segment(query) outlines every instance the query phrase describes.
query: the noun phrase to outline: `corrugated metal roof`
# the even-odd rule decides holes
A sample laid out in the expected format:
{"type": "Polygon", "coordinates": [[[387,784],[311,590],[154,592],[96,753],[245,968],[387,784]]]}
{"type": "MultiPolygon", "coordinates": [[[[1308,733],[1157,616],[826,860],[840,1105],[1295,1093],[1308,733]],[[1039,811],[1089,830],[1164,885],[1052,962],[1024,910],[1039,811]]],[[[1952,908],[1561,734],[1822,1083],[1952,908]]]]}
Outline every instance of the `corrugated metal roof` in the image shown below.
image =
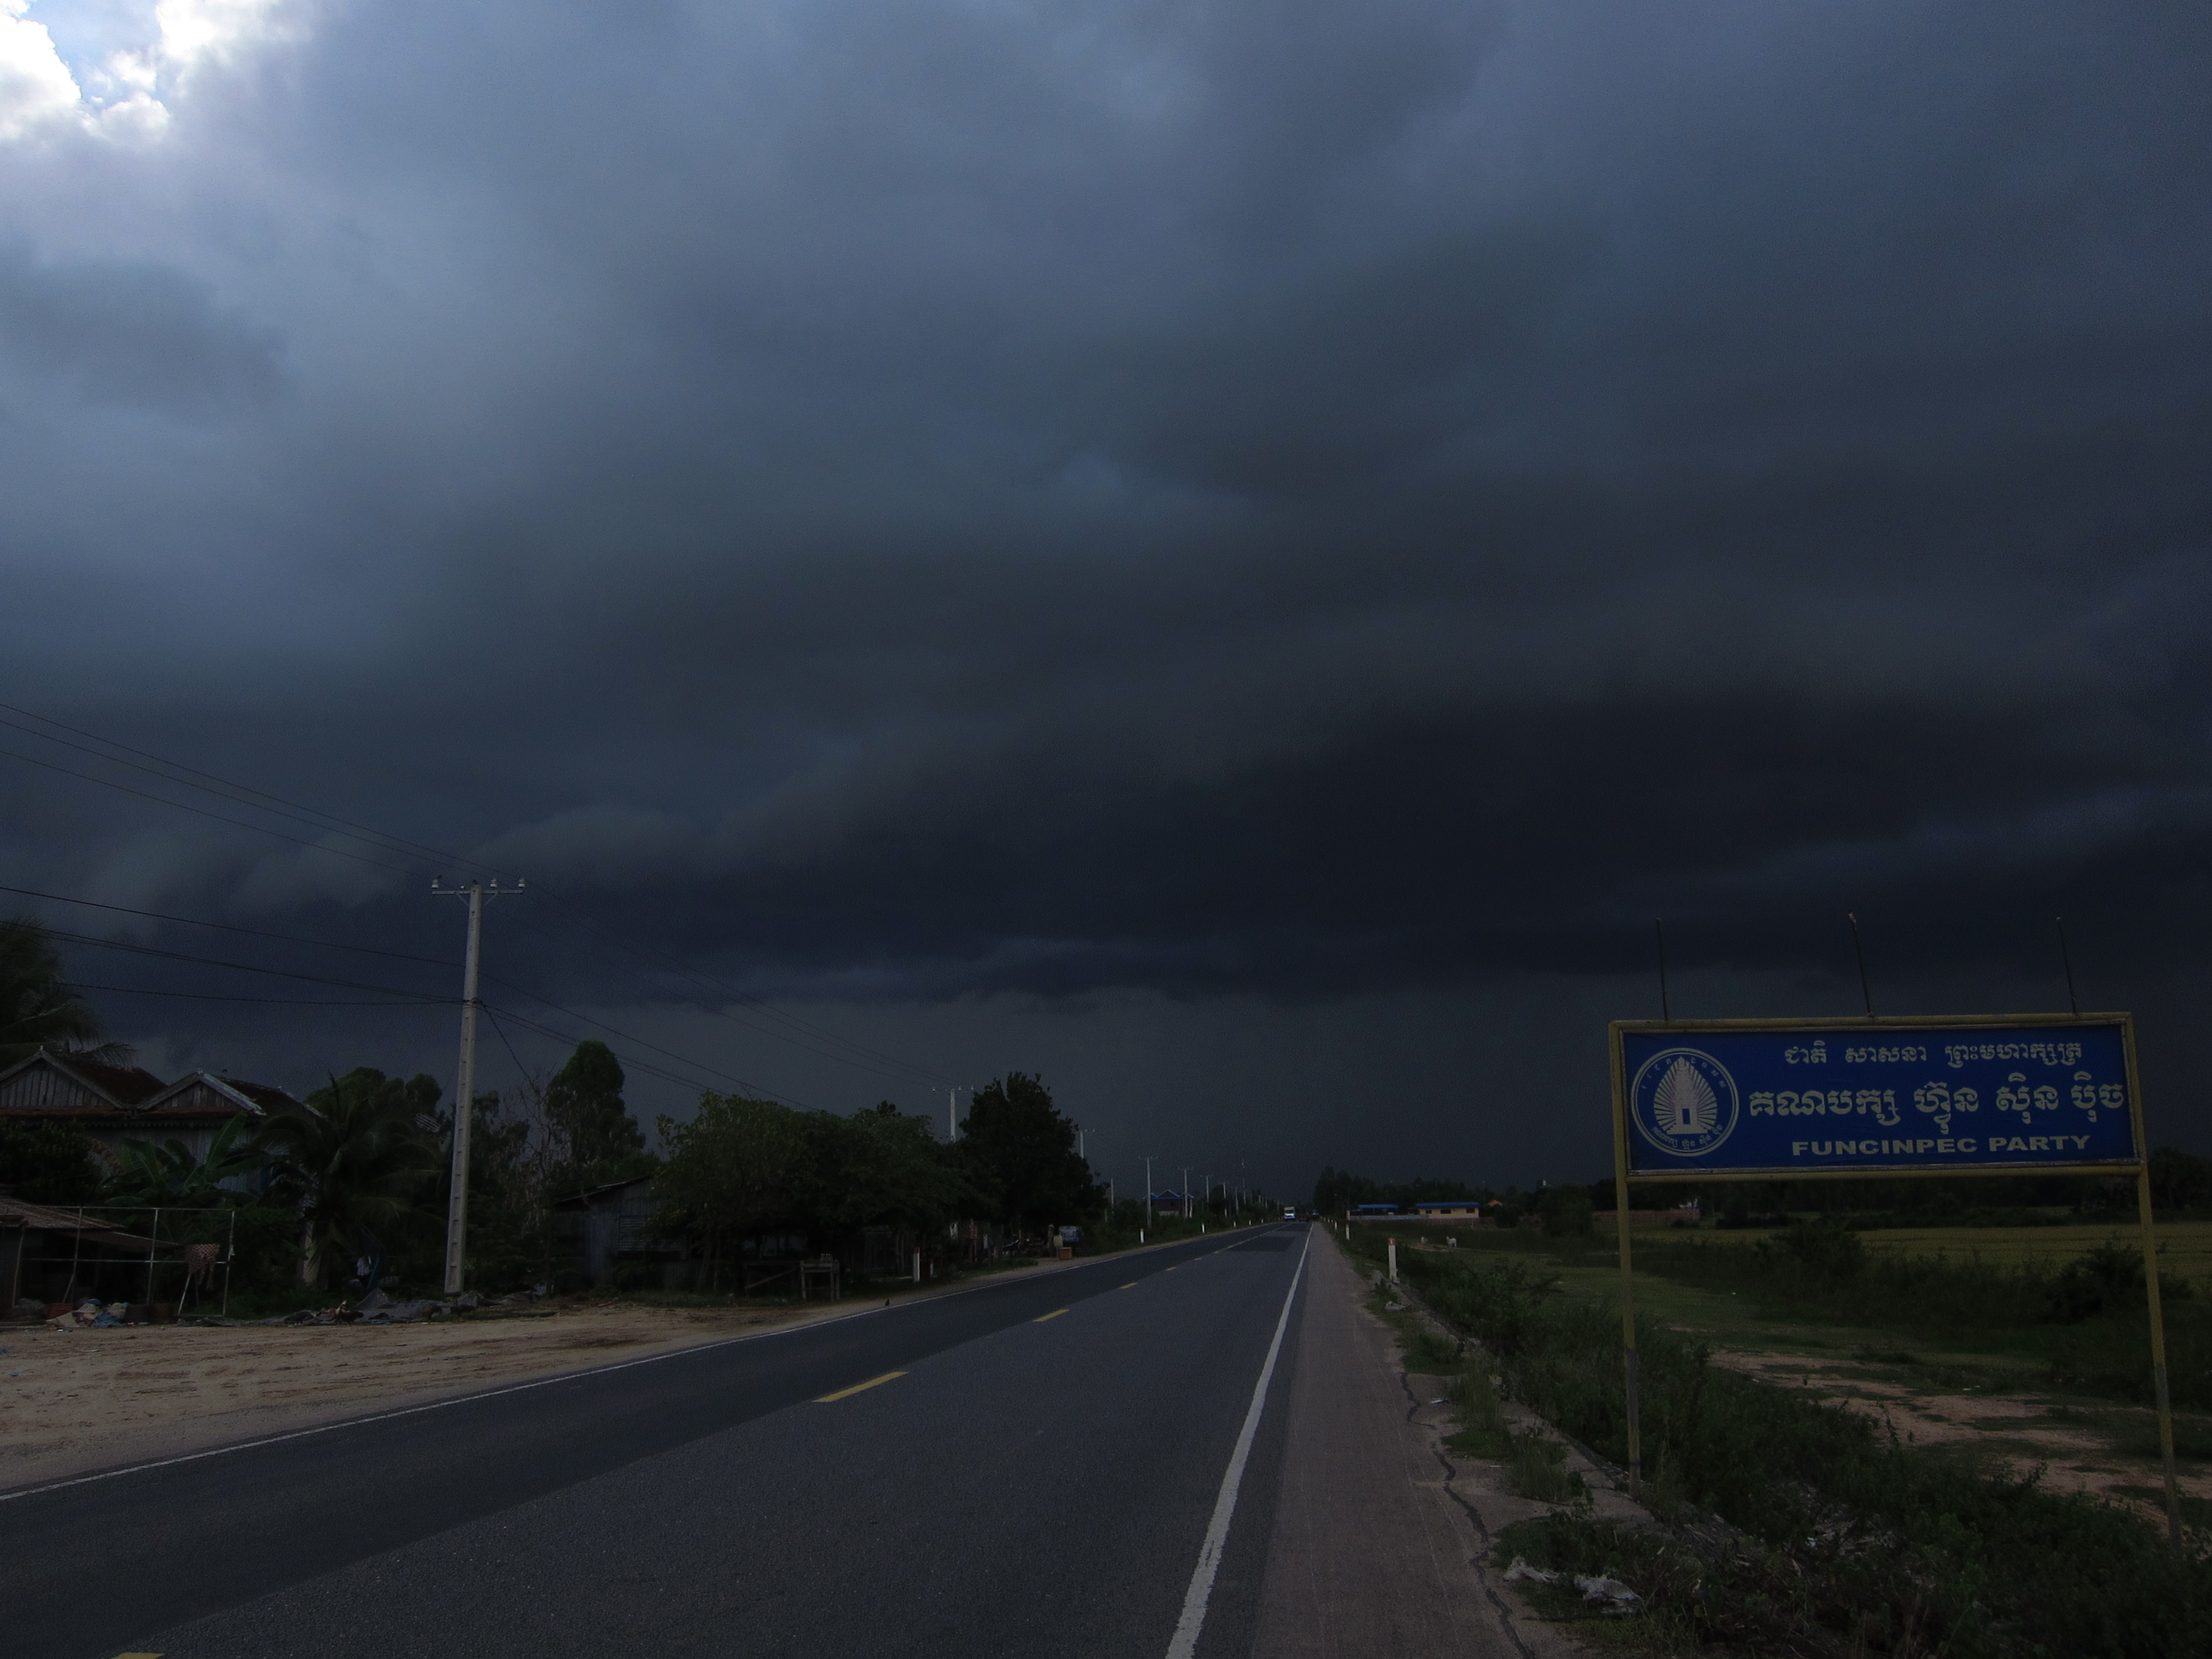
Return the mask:
{"type": "Polygon", "coordinates": [[[79,1055],[42,1052],[27,1056],[0,1073],[0,1109],[119,1109],[138,1106],[157,1096],[167,1086],[156,1076],[140,1068],[109,1066],[79,1055]]]}
{"type": "Polygon", "coordinates": [[[0,1074],[0,1113],[88,1121],[106,1119],[126,1125],[216,1123],[242,1115],[257,1118],[298,1109],[301,1103],[277,1086],[195,1072],[169,1085],[143,1069],[105,1066],[78,1056],[44,1053],[30,1056],[0,1074]]]}
{"type": "Polygon", "coordinates": [[[0,1229],[21,1227],[39,1231],[77,1232],[87,1237],[99,1237],[106,1242],[143,1245],[153,1242],[77,1209],[40,1205],[11,1196],[0,1196],[0,1229]]]}

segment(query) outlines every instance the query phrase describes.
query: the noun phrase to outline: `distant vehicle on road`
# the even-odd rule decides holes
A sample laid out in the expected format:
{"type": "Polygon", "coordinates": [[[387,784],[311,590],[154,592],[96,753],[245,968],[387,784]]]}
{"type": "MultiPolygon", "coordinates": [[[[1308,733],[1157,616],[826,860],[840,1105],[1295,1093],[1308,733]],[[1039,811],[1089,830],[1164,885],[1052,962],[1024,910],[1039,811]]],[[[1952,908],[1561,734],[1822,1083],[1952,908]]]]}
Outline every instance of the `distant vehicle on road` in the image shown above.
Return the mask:
{"type": "Polygon", "coordinates": [[[1287,1221],[1296,1220],[1298,1217],[1298,1212],[1296,1206],[1286,1205],[1284,1209],[1284,1219],[1287,1221]]]}

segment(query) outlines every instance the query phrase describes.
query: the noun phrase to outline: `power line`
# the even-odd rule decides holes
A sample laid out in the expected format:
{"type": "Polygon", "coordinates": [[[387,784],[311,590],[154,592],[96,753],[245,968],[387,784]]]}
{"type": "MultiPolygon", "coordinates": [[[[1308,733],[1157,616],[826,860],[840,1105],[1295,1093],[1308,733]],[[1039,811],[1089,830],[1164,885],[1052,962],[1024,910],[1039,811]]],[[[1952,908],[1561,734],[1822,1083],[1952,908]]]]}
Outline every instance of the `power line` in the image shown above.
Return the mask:
{"type": "Polygon", "coordinates": [[[0,720],[3,726],[133,769],[263,811],[274,812],[317,828],[335,829],[386,850],[446,859],[456,856],[316,809],[73,726],[11,705],[0,704],[0,709],[85,738],[104,748],[74,744],[17,721],[0,720]],[[143,767],[102,751],[110,748],[155,763],[143,767]]]}
{"type": "MultiPolygon", "coordinates": [[[[706,1092],[715,1092],[712,1086],[695,1077],[684,1076],[653,1062],[617,1053],[628,1071],[641,1072],[685,1087],[706,1092]]],[[[566,1044],[574,1041],[570,1036],[509,1009],[495,1011],[485,1004],[487,1012],[499,1012],[517,1026],[566,1044]]],[[[757,1090],[761,1097],[805,1110],[804,1103],[765,1090],[757,1090]]],[[[749,1089],[757,1089],[757,1085],[744,1085],[749,1089]]]]}
{"type": "MultiPolygon", "coordinates": [[[[783,1031],[776,1030],[721,1008],[705,1006],[702,1012],[824,1058],[903,1082],[924,1081],[933,1085],[951,1085],[951,1080],[935,1072],[769,1007],[765,1000],[748,995],[688,965],[658,960],[609,932],[595,917],[570,907],[570,918],[599,935],[609,947],[628,957],[633,964],[650,971],[663,971],[687,979],[726,1000],[746,1006],[762,1017],[854,1052],[844,1054],[825,1051],[783,1031]]],[[[545,889],[557,902],[557,890],[545,889]]]]}
{"type": "Polygon", "coordinates": [[[387,1000],[371,1001],[339,1000],[256,997],[95,984],[67,979],[61,982],[74,990],[112,994],[265,1006],[397,1008],[454,1005],[452,999],[422,999],[404,1001],[387,1000]]]}
{"type": "MultiPolygon", "coordinates": [[[[454,998],[427,995],[393,988],[264,967],[60,930],[48,928],[49,936],[69,943],[159,958],[331,986],[335,988],[374,991],[403,1001],[392,1004],[309,1003],[306,1006],[453,1006],[454,998]]],[[[648,1049],[731,1084],[771,1098],[786,1099],[756,1083],[635,1036],[497,975],[484,974],[483,977],[585,1025],[603,1030],[627,1043],[648,1049]]],[[[162,917],[160,914],[104,904],[97,908],[195,925],[222,928],[224,924],[200,922],[190,918],[162,917]]],[[[201,994],[152,991],[137,992],[132,988],[86,987],[128,994],[194,997],[201,994]]],[[[247,998],[206,995],[200,1000],[246,1002],[290,1002],[295,1000],[247,998]]],[[[379,954],[449,969],[453,964],[429,958],[403,956],[399,953],[375,951],[379,954]]],[[[321,942],[235,927],[232,931],[310,944],[321,942]]],[[[0,890],[28,892],[32,890],[0,886],[0,890]]],[[[67,902],[93,903],[64,899],[67,902]]]]}
{"type": "MultiPolygon", "coordinates": [[[[481,977],[526,997],[574,1020],[607,1033],[629,1043],[649,1049],[743,1088],[765,1093],[761,1085],[615,1028],[601,1020],[559,1004],[506,980],[485,972],[481,977]]],[[[781,1096],[770,1095],[771,1098],[784,1099],[781,1096]]]]}
{"type": "Polygon", "coordinates": [[[0,884],[1,891],[173,923],[215,929],[249,936],[422,963],[451,969],[460,965],[447,960],[330,941],[161,913],[106,902],[90,901],[0,884]]]}
{"type": "Polygon", "coordinates": [[[339,858],[402,874],[409,873],[405,869],[258,824],[161,796],[52,762],[9,750],[0,750],[0,757],[14,759],[94,783],[131,795],[328,854],[339,858]]]}
{"type": "Polygon", "coordinates": [[[372,992],[417,1002],[450,1002],[452,999],[429,996],[411,990],[238,963],[149,946],[49,929],[50,937],[86,946],[334,987],[340,988],[372,992]]]}
{"type": "MultiPolygon", "coordinates": [[[[189,787],[196,787],[263,811],[283,810],[281,814],[313,827],[332,827],[384,850],[398,851],[466,866],[483,867],[473,860],[447,849],[434,848],[368,826],[172,760],[12,705],[0,704],[0,709],[131,755],[135,755],[167,770],[156,771],[154,767],[138,766],[83,744],[71,743],[16,721],[0,720],[1,725],[119,765],[126,765],[189,787]],[[205,780],[205,784],[191,783],[192,778],[205,780]],[[173,776],[174,772],[186,774],[185,777],[173,776]],[[263,802],[275,803],[274,806],[261,805],[263,802]]],[[[853,1052],[885,1063],[897,1069],[886,1074],[897,1078],[902,1073],[944,1085],[952,1081],[927,1067],[921,1066],[766,1006],[764,1000],[750,997],[690,967],[663,964],[726,997],[756,1008],[763,1016],[853,1052]]],[[[622,944],[585,911],[572,910],[573,918],[620,947],[622,944]]],[[[121,788],[110,781],[56,766],[52,762],[32,761],[91,781],[121,788]]],[[[783,1034],[743,1021],[732,1021],[787,1042],[793,1040],[783,1034]]],[[[209,813],[221,821],[274,835],[282,833],[209,813]]],[[[850,1060],[847,1055],[821,1054],[816,1049],[818,1057],[850,1060]]],[[[298,842],[332,852],[319,842],[298,842]]],[[[732,1018],[721,1011],[709,1010],[722,1018],[732,1018]]],[[[183,803],[167,802],[181,807],[183,803]]],[[[144,796],[160,801],[160,797],[144,796]]],[[[557,891],[550,894],[558,900],[557,891]]]]}
{"type": "MultiPolygon", "coordinates": [[[[258,811],[272,811],[312,828],[332,829],[377,849],[442,860],[466,870],[487,868],[475,859],[400,837],[15,706],[0,703],[0,709],[155,764],[146,767],[12,720],[0,720],[3,726],[258,811]]],[[[653,961],[608,931],[599,920],[541,885],[541,890],[575,921],[638,963],[680,975],[763,1017],[849,1052],[830,1052],[720,1008],[704,1008],[711,1016],[828,1059],[897,1080],[951,1084],[943,1074],[784,1012],[686,964],[653,961]]],[[[402,867],[176,800],[33,756],[0,749],[2,755],[201,817],[396,873],[410,873],[402,867]]]]}

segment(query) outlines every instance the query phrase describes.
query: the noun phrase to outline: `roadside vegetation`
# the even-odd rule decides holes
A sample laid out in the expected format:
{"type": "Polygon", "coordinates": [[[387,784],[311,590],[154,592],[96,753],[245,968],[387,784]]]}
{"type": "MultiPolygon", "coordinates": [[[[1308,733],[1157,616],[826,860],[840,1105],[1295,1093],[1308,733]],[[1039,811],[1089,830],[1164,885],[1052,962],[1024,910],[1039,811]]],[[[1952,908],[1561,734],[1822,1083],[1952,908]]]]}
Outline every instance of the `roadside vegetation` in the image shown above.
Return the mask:
{"type": "MultiPolygon", "coordinates": [[[[932,1279],[1032,1259],[1055,1225],[1080,1229],[1080,1254],[1165,1241],[1267,1212],[1255,1193],[1239,1207],[1221,1185],[1194,1201],[1192,1217],[1149,1217],[1137,1200],[1112,1205],[1077,1149],[1078,1133],[1040,1079],[1012,1071],[975,1092],[959,1139],[946,1143],[936,1116],[902,1112],[890,1101],[852,1115],[795,1109],[773,1101],[709,1092],[690,1119],[660,1118],[656,1152],[624,1097],[625,1072],[607,1045],[585,1041],[558,1070],[471,1101],[466,1257],[471,1291],[574,1294],[586,1281],[562,1203],[597,1187],[651,1176],[653,1218],[633,1259],[617,1261],[606,1291],[727,1304],[744,1292],[744,1258],[768,1237],[780,1257],[830,1253],[856,1267],[863,1233],[888,1229],[902,1267],[919,1250],[932,1279]]],[[[329,1077],[295,1106],[258,1121],[235,1118],[198,1155],[180,1140],[130,1142],[112,1152],[67,1121],[0,1121],[0,1183],[34,1204],[100,1207],[102,1219],[131,1233],[158,1223],[163,1245],[234,1244],[226,1289],[231,1316],[277,1316],[382,1291],[396,1297],[431,1295],[441,1282],[454,1116],[435,1079],[362,1066],[329,1077]]],[[[33,922],[0,920],[0,1062],[21,1059],[42,1048],[116,1065],[131,1061],[67,981],[52,939],[33,922]]],[[[166,1294],[197,1297],[186,1312],[211,1312],[205,1285],[188,1285],[174,1261],[166,1294]]]]}
{"type": "MultiPolygon", "coordinates": [[[[1717,1365],[1704,1343],[1649,1316],[1638,1318],[1645,1500],[1665,1525],[1656,1531],[1599,1521],[1575,1504],[1500,1534],[1500,1563],[1521,1554],[1539,1566],[1616,1577],[1644,1595],[1643,1614],[1599,1621],[1610,1638],[1650,1651],[1927,1656],[2021,1659],[2036,1655],[2177,1656],[2212,1651],[2212,1540],[2192,1529],[2179,1554],[2140,1511],[2105,1499],[2052,1491],[2037,1478],[1915,1448],[1871,1419],[1717,1365]]],[[[1516,1450],[1486,1401],[1499,1389],[1608,1460],[1626,1462],[1626,1422],[1618,1308],[1604,1296],[1565,1294],[1553,1263],[1562,1239],[1518,1229],[1458,1250],[1400,1250],[1400,1274],[1431,1311],[1473,1341],[1457,1367],[1463,1450],[1506,1462],[1516,1450]]],[[[1766,1253],[1710,1251],[1690,1264],[1783,1294],[1815,1296],[1865,1267],[1837,1272],[1823,1236],[1766,1253]]],[[[1915,1279],[1927,1308],[1959,1310],[1956,1285],[1915,1279]]],[[[1351,1249],[1378,1269],[1384,1257],[1382,1233],[1354,1226],[1351,1249]]],[[[2015,1307],[2047,1308],[2048,1277],[2012,1287],[2015,1307]]],[[[1516,1482],[1528,1491],[1541,1475],[1516,1468],[1516,1482]]]]}

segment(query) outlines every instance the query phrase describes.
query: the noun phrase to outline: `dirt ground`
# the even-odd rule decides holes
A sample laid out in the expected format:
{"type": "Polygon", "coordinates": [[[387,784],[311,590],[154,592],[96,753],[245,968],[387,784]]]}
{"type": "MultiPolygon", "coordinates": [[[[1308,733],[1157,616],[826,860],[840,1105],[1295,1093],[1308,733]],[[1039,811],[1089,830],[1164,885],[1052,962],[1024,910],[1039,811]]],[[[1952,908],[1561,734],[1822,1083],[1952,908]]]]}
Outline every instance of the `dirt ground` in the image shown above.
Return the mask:
{"type": "MultiPolygon", "coordinates": [[[[668,1308],[577,1298],[417,1323],[216,1327],[135,1326],[56,1331],[42,1328],[0,1328],[0,1492],[191,1452],[718,1341],[754,1336],[862,1312],[877,1304],[862,1296],[805,1307],[741,1305],[668,1308]]],[[[1097,1257],[992,1270],[991,1276],[900,1292],[898,1300],[928,1299],[1006,1279],[1070,1271],[1097,1257]]]]}
{"type": "Polygon", "coordinates": [[[567,1304],[518,1316],[480,1316],[414,1324],[219,1328],[135,1327],[58,1332],[42,1328],[0,1328],[0,1491],[489,1389],[853,1313],[868,1304],[849,1301],[811,1310],[748,1308],[672,1310],[613,1303],[567,1304]]]}
{"type": "MultiPolygon", "coordinates": [[[[2039,1471],[2042,1482],[2052,1490],[2096,1492],[2138,1506],[2148,1516],[2163,1522],[2162,1464],[2155,1454],[2155,1417],[2148,1409],[2087,1403],[2076,1398],[2035,1392],[1934,1389],[1880,1365],[1796,1354],[1716,1350],[1713,1363],[1755,1376],[1773,1385],[1805,1389],[1814,1398],[1837,1402],[1883,1423],[1908,1445],[1977,1450],[2025,1475],[2039,1471]]],[[[2212,1500],[2212,1469],[2186,1456],[2179,1464],[2178,1481],[2185,1497],[2212,1500]]],[[[2184,1438],[2202,1440],[2204,1431],[2200,1419],[2177,1414],[2184,1438]]]]}

